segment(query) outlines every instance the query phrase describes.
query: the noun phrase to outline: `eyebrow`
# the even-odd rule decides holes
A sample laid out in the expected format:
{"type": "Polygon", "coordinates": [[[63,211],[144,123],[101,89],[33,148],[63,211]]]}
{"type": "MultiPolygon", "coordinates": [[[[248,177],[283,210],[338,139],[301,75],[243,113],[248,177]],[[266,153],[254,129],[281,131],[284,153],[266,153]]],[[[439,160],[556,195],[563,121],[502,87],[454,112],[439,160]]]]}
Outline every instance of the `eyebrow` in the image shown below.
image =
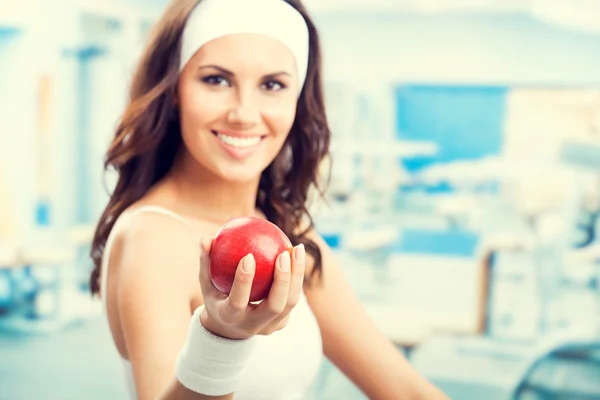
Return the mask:
{"type": "MultiPolygon", "coordinates": [[[[217,65],[211,65],[203,65],[198,68],[198,70],[206,69],[208,68],[212,68],[217,70],[226,75],[232,76],[236,75],[233,72],[217,65]]],[[[271,73],[264,76],[266,78],[274,78],[281,75],[286,75],[291,77],[292,75],[289,73],[285,71],[278,71],[280,72],[271,73]]]]}

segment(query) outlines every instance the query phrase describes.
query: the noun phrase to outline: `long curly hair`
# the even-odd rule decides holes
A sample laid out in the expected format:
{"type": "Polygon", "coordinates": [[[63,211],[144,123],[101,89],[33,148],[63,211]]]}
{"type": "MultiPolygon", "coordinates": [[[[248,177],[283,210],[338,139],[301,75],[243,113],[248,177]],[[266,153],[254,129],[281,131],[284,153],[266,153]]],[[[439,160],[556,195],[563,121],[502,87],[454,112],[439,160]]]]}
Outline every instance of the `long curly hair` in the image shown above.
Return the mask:
{"type": "MultiPolygon", "coordinates": [[[[151,32],[150,39],[138,65],[131,84],[128,104],[118,126],[105,158],[105,169],[114,168],[118,174],[118,181],[98,222],[91,247],[91,254],[94,264],[90,279],[91,294],[97,294],[100,288],[99,275],[107,239],[118,217],[130,206],[140,199],[160,180],[168,173],[182,144],[181,132],[175,104],[176,88],[179,76],[179,62],[182,34],[188,17],[200,0],[172,0],[164,13],[151,32]]],[[[295,119],[289,135],[280,152],[270,165],[262,172],[256,202],[256,207],[265,214],[268,220],[279,226],[288,236],[294,245],[304,243],[307,253],[314,259],[314,269],[306,284],[322,273],[322,257],[318,245],[307,237],[307,232],[315,226],[307,207],[308,192],[314,188],[322,195],[325,181],[320,179],[319,168],[321,162],[329,153],[330,132],[325,112],[321,73],[321,54],[318,33],[301,2],[297,0],[280,0],[289,2],[304,18],[309,29],[309,63],[305,83],[298,101],[295,119]],[[298,231],[298,226],[305,226],[304,231],[298,231]]]]}

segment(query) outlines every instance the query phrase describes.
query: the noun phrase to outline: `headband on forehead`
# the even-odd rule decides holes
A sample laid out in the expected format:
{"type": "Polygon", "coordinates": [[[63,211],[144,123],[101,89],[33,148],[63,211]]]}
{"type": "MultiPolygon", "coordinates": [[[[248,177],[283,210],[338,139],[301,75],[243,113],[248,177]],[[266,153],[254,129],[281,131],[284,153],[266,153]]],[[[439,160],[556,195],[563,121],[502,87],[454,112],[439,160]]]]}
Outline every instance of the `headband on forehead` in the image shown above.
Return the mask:
{"type": "Polygon", "coordinates": [[[300,13],[284,0],[203,0],[198,4],[189,17],[183,34],[180,64],[180,72],[197,51],[205,44],[217,38],[231,34],[244,33],[260,34],[272,37],[282,42],[292,51],[296,61],[300,90],[306,77],[309,53],[309,35],[305,20],[300,13]]]}

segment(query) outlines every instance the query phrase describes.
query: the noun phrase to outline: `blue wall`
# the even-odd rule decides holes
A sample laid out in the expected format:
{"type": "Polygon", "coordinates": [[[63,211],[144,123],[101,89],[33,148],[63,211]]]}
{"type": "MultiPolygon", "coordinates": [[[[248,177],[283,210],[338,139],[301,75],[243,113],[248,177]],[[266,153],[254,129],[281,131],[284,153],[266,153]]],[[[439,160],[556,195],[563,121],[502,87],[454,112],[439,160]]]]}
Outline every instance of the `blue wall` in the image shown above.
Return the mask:
{"type": "Polygon", "coordinates": [[[11,39],[13,37],[17,35],[20,31],[16,28],[1,26],[0,27],[0,46],[4,43],[1,43],[5,40],[11,39]]]}
{"type": "Polygon", "coordinates": [[[397,87],[395,91],[397,137],[406,140],[418,140],[431,141],[439,145],[439,152],[432,157],[403,160],[404,167],[413,172],[434,163],[444,163],[458,160],[475,159],[500,153],[502,141],[507,88],[499,86],[444,86],[410,85],[397,87]]]}

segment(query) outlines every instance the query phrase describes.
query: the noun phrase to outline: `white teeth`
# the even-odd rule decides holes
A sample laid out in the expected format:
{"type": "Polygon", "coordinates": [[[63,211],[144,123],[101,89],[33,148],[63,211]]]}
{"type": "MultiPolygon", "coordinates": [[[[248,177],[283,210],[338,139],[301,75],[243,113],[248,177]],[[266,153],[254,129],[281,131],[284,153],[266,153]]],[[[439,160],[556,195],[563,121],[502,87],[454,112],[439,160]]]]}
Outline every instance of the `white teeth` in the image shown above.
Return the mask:
{"type": "Polygon", "coordinates": [[[234,137],[221,134],[222,133],[217,133],[218,138],[225,143],[234,147],[240,148],[244,148],[248,147],[253,146],[259,143],[261,139],[258,136],[245,138],[234,137]]]}

